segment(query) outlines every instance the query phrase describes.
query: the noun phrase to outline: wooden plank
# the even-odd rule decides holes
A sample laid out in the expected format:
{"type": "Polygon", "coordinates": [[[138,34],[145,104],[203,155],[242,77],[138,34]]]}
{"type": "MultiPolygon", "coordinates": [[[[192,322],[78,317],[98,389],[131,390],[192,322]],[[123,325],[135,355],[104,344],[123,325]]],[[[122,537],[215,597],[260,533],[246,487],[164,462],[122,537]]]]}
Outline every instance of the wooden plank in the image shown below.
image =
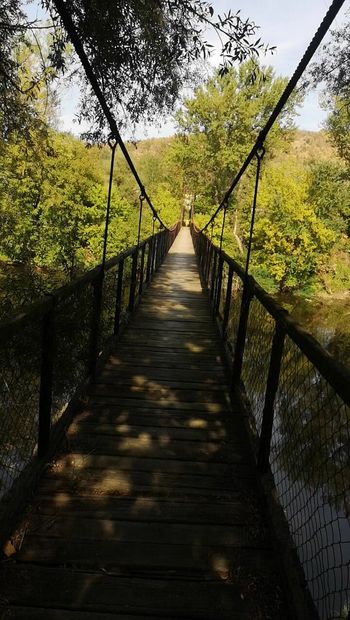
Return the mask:
{"type": "Polygon", "coordinates": [[[128,407],[132,410],[137,408],[150,411],[173,411],[189,413],[204,412],[212,415],[225,413],[227,415],[229,412],[229,406],[215,402],[190,402],[182,401],[180,402],[168,400],[155,400],[150,397],[146,400],[135,398],[131,398],[109,395],[104,395],[102,391],[98,394],[90,394],[89,401],[90,406],[94,407],[102,405],[105,410],[113,408],[116,410],[122,408],[128,407]]]}
{"type": "Polygon", "coordinates": [[[143,485],[135,483],[126,476],[122,480],[121,476],[110,477],[87,475],[84,477],[80,476],[74,479],[68,479],[60,478],[54,479],[48,477],[41,480],[39,487],[39,493],[44,494],[62,492],[74,493],[82,497],[95,495],[100,496],[121,496],[131,498],[135,498],[142,497],[183,499],[183,501],[194,501],[203,502],[214,501],[217,503],[221,500],[226,501],[232,501],[247,487],[247,481],[242,479],[236,479],[229,490],[221,489],[199,488],[198,486],[190,487],[180,485],[171,487],[148,483],[143,485]]]}
{"type": "Polygon", "coordinates": [[[240,437],[242,436],[242,430],[235,417],[228,419],[226,414],[213,414],[206,412],[202,412],[184,411],[175,413],[167,410],[156,411],[146,408],[131,409],[123,408],[107,408],[97,409],[91,408],[82,410],[75,418],[71,426],[73,428],[83,423],[88,425],[105,424],[114,424],[116,431],[123,431],[123,426],[127,425],[150,426],[161,428],[204,429],[217,430],[223,428],[227,430],[230,428],[240,437]]]}
{"type": "Polygon", "coordinates": [[[137,400],[144,400],[147,404],[151,401],[155,400],[160,404],[177,404],[181,405],[183,400],[186,403],[209,403],[220,404],[229,407],[229,398],[227,394],[221,390],[215,390],[212,388],[197,390],[181,388],[180,383],[178,388],[168,388],[152,384],[147,387],[131,386],[127,386],[119,388],[112,383],[102,383],[102,379],[101,382],[93,384],[89,389],[89,393],[93,396],[102,396],[107,400],[111,398],[123,400],[130,398],[137,400]]]}
{"type": "Polygon", "coordinates": [[[104,367],[103,371],[100,373],[99,378],[107,376],[115,378],[116,382],[127,379],[141,383],[146,380],[154,380],[162,383],[168,381],[172,381],[181,380],[185,383],[189,382],[194,383],[201,383],[227,385],[227,378],[225,372],[220,367],[213,370],[207,370],[199,368],[190,372],[182,367],[178,368],[165,368],[160,362],[158,366],[136,366],[132,364],[119,366],[115,364],[107,363],[104,367]]]}
{"type": "MultiPolygon", "coordinates": [[[[145,436],[134,438],[114,438],[104,435],[95,435],[87,434],[79,438],[79,448],[82,453],[93,451],[96,454],[101,454],[124,455],[138,457],[147,457],[160,459],[197,460],[203,462],[233,463],[238,462],[249,462],[246,455],[243,455],[239,446],[223,445],[221,443],[181,441],[175,440],[170,443],[159,441],[152,441],[149,437],[145,436]]],[[[74,445],[74,438],[70,438],[70,445],[74,445]]]]}
{"type": "Polygon", "coordinates": [[[257,549],[269,548],[269,541],[263,528],[250,528],[243,525],[231,525],[230,529],[226,525],[208,524],[146,522],[124,521],[108,519],[87,519],[83,517],[78,520],[73,517],[57,514],[55,518],[51,519],[37,515],[32,518],[27,530],[26,542],[30,545],[30,537],[42,535],[62,539],[68,544],[73,539],[82,541],[89,540],[95,541],[118,542],[150,543],[155,547],[159,545],[169,545],[169,554],[176,545],[191,547],[194,543],[196,548],[205,546],[218,547],[242,548],[253,547],[257,549]]]}
{"type": "Polygon", "coordinates": [[[46,471],[50,472],[52,468],[59,473],[70,476],[70,471],[75,469],[80,470],[102,469],[118,471],[133,471],[150,472],[159,471],[160,467],[162,472],[175,475],[180,475],[185,474],[199,477],[202,476],[212,476],[232,479],[237,476],[248,477],[254,475],[249,464],[243,463],[224,464],[222,463],[210,463],[191,460],[183,460],[183,461],[167,459],[166,461],[157,459],[119,456],[113,455],[99,455],[93,452],[86,454],[74,452],[69,452],[58,455],[53,462],[51,468],[46,471]]]}
{"type": "MultiPolygon", "coordinates": [[[[85,611],[83,612],[71,610],[46,608],[34,607],[11,606],[11,608],[5,609],[0,617],[3,620],[145,620],[149,619],[149,615],[120,615],[119,613],[111,615],[110,613],[89,612],[85,611]]],[[[167,620],[179,620],[173,617],[167,616],[167,620]]]]}
{"type": "Polygon", "coordinates": [[[273,555],[270,550],[213,546],[207,543],[203,545],[198,541],[196,545],[140,543],[125,541],[117,542],[113,540],[78,540],[70,537],[68,544],[62,545],[61,540],[48,536],[40,535],[35,538],[27,537],[26,543],[17,556],[17,560],[24,562],[32,562],[39,565],[52,565],[56,564],[91,569],[106,569],[122,576],[134,576],[189,578],[193,580],[207,580],[228,579],[238,564],[241,571],[267,580],[272,579],[276,571],[272,561],[273,555]]]}
{"type": "MultiPolygon", "coordinates": [[[[251,620],[257,612],[257,605],[253,592],[251,597],[247,596],[243,585],[238,579],[231,582],[220,582],[167,579],[120,578],[112,574],[101,574],[69,569],[33,566],[28,567],[19,565],[15,567],[7,566],[4,573],[7,600],[10,605],[13,601],[22,606],[38,606],[69,609],[91,612],[104,612],[124,614],[147,614],[152,618],[165,618],[170,615],[183,619],[204,620],[233,620],[235,612],[238,618],[251,620]]],[[[271,618],[281,617],[275,613],[271,618]]]]}
{"type": "MultiPolygon", "coordinates": [[[[124,436],[133,437],[137,437],[147,434],[147,436],[153,439],[170,441],[177,440],[205,442],[212,441],[219,441],[227,439],[227,432],[222,428],[213,429],[187,428],[157,427],[150,424],[146,426],[137,425],[133,422],[129,424],[115,425],[111,423],[101,423],[95,422],[94,427],[95,434],[120,437],[124,436]]],[[[91,433],[91,424],[81,422],[72,424],[67,432],[68,437],[72,435],[91,433]]]]}
{"type": "Polygon", "coordinates": [[[184,390],[202,391],[204,390],[221,392],[226,391],[226,383],[223,378],[221,384],[219,381],[202,379],[202,381],[198,380],[197,382],[191,380],[192,377],[186,376],[183,372],[183,380],[177,378],[176,380],[156,378],[152,380],[147,376],[142,377],[138,377],[131,374],[128,377],[120,376],[117,372],[105,371],[96,378],[95,385],[111,385],[116,389],[126,387],[135,387],[143,389],[153,389],[153,386],[157,386],[164,388],[184,390]]]}
{"type": "MultiPolygon", "coordinates": [[[[92,488],[97,487],[99,483],[102,490],[105,485],[108,489],[119,490],[122,495],[124,489],[134,491],[140,488],[145,488],[149,487],[155,493],[163,487],[169,492],[169,488],[175,489],[177,488],[194,489],[199,491],[203,495],[205,491],[216,491],[220,494],[227,491],[229,493],[237,487],[237,483],[232,483],[230,476],[224,477],[205,475],[196,475],[184,473],[180,474],[165,473],[157,469],[146,472],[132,469],[126,470],[109,468],[99,468],[89,469],[85,468],[83,472],[73,466],[63,474],[55,469],[50,470],[46,473],[45,478],[57,479],[68,485],[70,481],[75,486],[78,484],[89,484],[92,488]]],[[[250,478],[249,474],[245,476],[242,471],[240,477],[243,483],[240,487],[244,488],[246,482],[246,478],[250,478]]]]}
{"type": "Polygon", "coordinates": [[[108,518],[141,522],[145,521],[181,523],[199,523],[229,525],[247,524],[252,525],[256,523],[259,513],[259,504],[257,495],[252,493],[245,493],[237,494],[237,498],[230,501],[220,501],[220,503],[207,503],[198,510],[198,502],[185,502],[170,500],[163,498],[150,498],[140,497],[135,500],[122,497],[104,496],[79,497],[65,492],[48,495],[37,494],[33,512],[45,516],[52,516],[68,514],[78,519],[83,518],[108,518]]]}

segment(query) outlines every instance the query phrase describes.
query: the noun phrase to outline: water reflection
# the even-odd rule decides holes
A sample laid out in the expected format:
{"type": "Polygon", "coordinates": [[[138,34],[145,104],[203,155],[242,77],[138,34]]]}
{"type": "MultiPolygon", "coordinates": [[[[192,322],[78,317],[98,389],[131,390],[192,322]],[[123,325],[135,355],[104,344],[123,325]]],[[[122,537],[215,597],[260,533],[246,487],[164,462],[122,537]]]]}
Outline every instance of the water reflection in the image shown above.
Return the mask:
{"type": "Polygon", "coordinates": [[[294,319],[301,324],[308,331],[315,336],[326,349],[340,361],[350,368],[350,295],[340,299],[318,300],[286,295],[278,297],[278,301],[288,309],[294,319]]]}
{"type": "Polygon", "coordinates": [[[346,617],[350,607],[349,573],[350,557],[350,411],[293,342],[287,339],[283,359],[279,390],[277,395],[271,461],[279,499],[285,511],[293,538],[297,547],[311,592],[316,603],[322,620],[328,620],[338,617],[346,617]]]}

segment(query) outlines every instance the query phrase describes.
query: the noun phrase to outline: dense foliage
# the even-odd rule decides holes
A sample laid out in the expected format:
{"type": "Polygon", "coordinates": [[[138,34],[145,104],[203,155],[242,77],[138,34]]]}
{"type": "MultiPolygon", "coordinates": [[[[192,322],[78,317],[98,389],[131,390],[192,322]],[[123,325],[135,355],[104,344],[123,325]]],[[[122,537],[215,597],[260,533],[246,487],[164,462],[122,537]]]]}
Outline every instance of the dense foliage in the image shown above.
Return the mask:
{"type": "Polygon", "coordinates": [[[91,95],[90,86],[79,63],[74,63],[74,58],[69,52],[69,37],[61,22],[62,11],[68,11],[106,100],[119,122],[133,123],[158,118],[160,113],[172,110],[184,86],[198,77],[199,61],[205,61],[214,49],[206,40],[208,30],[216,32],[221,58],[221,72],[225,73],[231,64],[249,57],[255,59],[260,54],[272,49],[258,38],[258,28],[252,20],[242,18],[239,11],[216,15],[211,4],[205,0],[129,0],[125,2],[110,0],[73,0],[67,3],[60,0],[41,0],[41,5],[47,9],[50,19],[48,24],[29,20],[19,0],[0,0],[0,119],[4,132],[26,125],[26,118],[31,109],[31,102],[38,81],[73,71],[80,76],[81,90],[81,114],[91,122],[90,138],[100,138],[105,125],[105,119],[97,102],[91,95]],[[47,28],[50,33],[48,51],[44,53],[30,84],[23,88],[20,78],[22,64],[14,52],[19,44],[28,44],[42,28],[47,28]]]}

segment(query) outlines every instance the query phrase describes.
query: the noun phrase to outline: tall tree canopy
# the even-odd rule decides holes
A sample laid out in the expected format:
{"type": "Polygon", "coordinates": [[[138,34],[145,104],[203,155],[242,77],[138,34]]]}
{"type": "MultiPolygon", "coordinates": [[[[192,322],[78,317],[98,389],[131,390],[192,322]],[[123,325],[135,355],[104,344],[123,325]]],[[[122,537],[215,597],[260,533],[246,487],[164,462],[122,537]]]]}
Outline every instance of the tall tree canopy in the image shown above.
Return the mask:
{"type": "MultiPolygon", "coordinates": [[[[172,108],[184,84],[193,79],[197,69],[196,62],[209,56],[213,48],[206,40],[208,30],[212,29],[221,37],[221,72],[225,73],[231,64],[249,57],[256,58],[260,52],[272,49],[262,43],[257,36],[258,28],[253,21],[242,19],[239,11],[216,16],[210,3],[203,0],[83,0],[73,0],[64,4],[70,13],[76,29],[108,103],[120,119],[135,123],[141,120],[150,120],[158,114],[172,108]]],[[[19,114],[11,114],[11,110],[19,109],[24,95],[30,93],[21,89],[18,77],[19,64],[13,56],[12,51],[19,40],[24,40],[28,32],[40,26],[34,23],[30,24],[22,10],[20,0],[0,0],[0,72],[2,80],[0,110],[9,127],[19,114]]],[[[41,0],[52,18],[52,34],[49,63],[56,70],[67,71],[67,57],[65,53],[68,36],[62,27],[58,11],[60,2],[54,0],[41,0]]],[[[98,105],[91,97],[91,91],[81,71],[82,89],[81,114],[90,121],[98,133],[104,127],[105,121],[98,105]]]]}
{"type": "Polygon", "coordinates": [[[333,143],[341,157],[350,165],[350,98],[350,24],[349,22],[336,29],[332,30],[329,42],[323,46],[320,59],[314,63],[309,74],[309,80],[305,85],[313,85],[324,84],[324,105],[331,111],[326,123],[333,143]]]}

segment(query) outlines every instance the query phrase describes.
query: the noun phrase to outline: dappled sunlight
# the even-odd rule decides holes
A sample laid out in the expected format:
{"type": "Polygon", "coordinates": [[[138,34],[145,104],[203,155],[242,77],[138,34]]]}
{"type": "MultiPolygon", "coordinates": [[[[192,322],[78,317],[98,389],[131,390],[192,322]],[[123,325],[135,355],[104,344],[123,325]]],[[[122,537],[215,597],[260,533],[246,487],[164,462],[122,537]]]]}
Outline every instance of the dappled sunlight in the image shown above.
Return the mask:
{"type": "Polygon", "coordinates": [[[194,353],[200,353],[205,351],[205,347],[202,346],[194,343],[187,342],[185,345],[186,349],[194,353]]]}
{"type": "Polygon", "coordinates": [[[213,554],[211,561],[213,571],[215,575],[224,580],[227,580],[230,570],[230,563],[229,559],[226,555],[220,554],[213,554]]]}
{"type": "Polygon", "coordinates": [[[196,419],[192,419],[188,422],[188,426],[191,428],[199,428],[204,429],[202,428],[207,428],[208,424],[208,422],[209,421],[198,418],[194,418],[196,419]]]}

